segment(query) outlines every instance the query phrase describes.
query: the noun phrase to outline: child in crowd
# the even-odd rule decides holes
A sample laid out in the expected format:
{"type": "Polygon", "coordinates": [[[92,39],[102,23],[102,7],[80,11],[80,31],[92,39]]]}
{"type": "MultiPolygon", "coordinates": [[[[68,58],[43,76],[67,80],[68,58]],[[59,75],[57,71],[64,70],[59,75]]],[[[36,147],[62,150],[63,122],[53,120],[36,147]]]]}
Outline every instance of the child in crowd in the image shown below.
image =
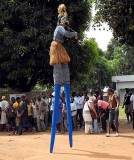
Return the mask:
{"type": "Polygon", "coordinates": [[[11,100],[10,99],[9,106],[7,109],[7,115],[8,125],[8,129],[9,135],[11,135],[10,130],[13,130],[13,134],[15,134],[15,130],[16,124],[15,125],[16,114],[15,110],[13,106],[13,101],[11,100]]]}
{"type": "Polygon", "coordinates": [[[64,131],[67,131],[67,113],[65,104],[64,103],[62,112],[63,114],[63,123],[64,131]]]}
{"type": "Polygon", "coordinates": [[[57,133],[61,133],[61,128],[63,121],[63,117],[62,112],[63,106],[61,98],[59,101],[58,111],[57,122],[56,126],[57,128],[57,133]]]}

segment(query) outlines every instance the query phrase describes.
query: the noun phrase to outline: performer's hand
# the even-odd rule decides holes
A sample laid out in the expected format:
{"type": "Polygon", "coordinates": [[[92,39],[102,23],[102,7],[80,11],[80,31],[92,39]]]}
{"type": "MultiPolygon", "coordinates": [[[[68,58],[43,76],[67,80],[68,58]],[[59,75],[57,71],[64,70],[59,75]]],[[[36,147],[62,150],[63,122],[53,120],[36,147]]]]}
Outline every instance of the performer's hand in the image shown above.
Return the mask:
{"type": "Polygon", "coordinates": [[[78,39],[78,36],[76,36],[75,39],[78,39]]]}

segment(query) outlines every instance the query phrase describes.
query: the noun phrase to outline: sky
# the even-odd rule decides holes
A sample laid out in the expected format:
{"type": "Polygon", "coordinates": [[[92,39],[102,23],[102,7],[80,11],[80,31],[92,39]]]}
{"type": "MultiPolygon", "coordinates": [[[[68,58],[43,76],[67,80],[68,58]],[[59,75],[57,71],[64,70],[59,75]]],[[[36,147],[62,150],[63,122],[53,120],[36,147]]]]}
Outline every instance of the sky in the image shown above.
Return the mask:
{"type": "Polygon", "coordinates": [[[107,46],[109,42],[112,37],[112,31],[111,30],[107,31],[107,29],[103,30],[104,26],[106,28],[108,28],[107,24],[103,24],[103,27],[100,28],[102,28],[101,31],[97,28],[95,31],[91,26],[90,29],[90,30],[85,32],[85,35],[89,38],[95,38],[97,43],[98,43],[99,48],[100,48],[104,51],[108,50],[107,49],[107,46]]]}
{"type": "MultiPolygon", "coordinates": [[[[99,48],[100,48],[104,51],[108,50],[107,49],[107,46],[109,42],[112,37],[112,32],[111,30],[107,31],[108,27],[109,28],[107,24],[103,23],[102,27],[101,28],[101,32],[97,27],[95,31],[92,27],[93,23],[92,22],[89,30],[90,31],[86,31],[85,34],[88,38],[95,38],[97,43],[98,43],[99,48]],[[102,29],[105,28],[105,30],[102,29]]],[[[92,16],[94,16],[96,11],[95,12],[94,5],[92,11],[92,16]]]]}

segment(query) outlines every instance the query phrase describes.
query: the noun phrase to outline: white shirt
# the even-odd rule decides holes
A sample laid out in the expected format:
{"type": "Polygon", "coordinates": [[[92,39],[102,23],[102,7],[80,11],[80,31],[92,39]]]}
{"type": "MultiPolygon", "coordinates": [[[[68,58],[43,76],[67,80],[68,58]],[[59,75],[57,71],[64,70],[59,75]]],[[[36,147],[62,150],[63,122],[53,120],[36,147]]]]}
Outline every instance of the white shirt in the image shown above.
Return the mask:
{"type": "Polygon", "coordinates": [[[71,115],[74,116],[77,114],[77,107],[75,103],[73,102],[74,103],[70,103],[71,111],[71,115]]]}
{"type": "MultiPolygon", "coordinates": [[[[53,104],[52,104],[54,100],[54,97],[52,97],[51,102],[50,111],[53,111],[53,104]]],[[[50,101],[50,100],[49,99],[49,101],[50,101]]]]}
{"type": "Polygon", "coordinates": [[[134,109],[134,95],[131,95],[130,100],[131,101],[133,102],[133,111],[134,109]]]}
{"type": "Polygon", "coordinates": [[[49,99],[47,98],[43,99],[41,99],[45,102],[46,106],[46,111],[49,111],[48,104],[49,106],[49,99]]]}
{"type": "Polygon", "coordinates": [[[2,110],[3,111],[8,108],[9,104],[7,100],[2,100],[0,106],[2,110]]]}
{"type": "Polygon", "coordinates": [[[84,105],[83,111],[90,111],[89,108],[88,103],[87,105],[87,101],[84,105]]]}
{"type": "Polygon", "coordinates": [[[84,104],[84,98],[79,96],[80,97],[75,97],[74,101],[77,107],[77,109],[82,109],[84,104]]]}
{"type": "Polygon", "coordinates": [[[37,118],[37,114],[36,105],[32,104],[33,114],[33,118],[37,118]]]}

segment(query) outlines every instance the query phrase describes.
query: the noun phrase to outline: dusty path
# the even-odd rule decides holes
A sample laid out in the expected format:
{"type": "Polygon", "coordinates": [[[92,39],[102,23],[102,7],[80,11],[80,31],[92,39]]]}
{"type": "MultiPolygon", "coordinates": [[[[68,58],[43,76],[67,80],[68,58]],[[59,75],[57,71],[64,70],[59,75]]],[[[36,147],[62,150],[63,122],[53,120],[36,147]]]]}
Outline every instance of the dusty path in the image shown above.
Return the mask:
{"type": "Polygon", "coordinates": [[[71,149],[69,148],[68,139],[68,135],[66,134],[60,135],[56,135],[56,138],[54,150],[53,154],[49,154],[49,144],[50,134],[49,132],[39,133],[25,134],[21,136],[8,136],[8,133],[0,133],[0,160],[134,160],[134,144],[131,143],[131,141],[134,141],[134,132],[130,127],[132,126],[128,125],[121,124],[121,130],[120,137],[115,137],[114,132],[111,137],[106,138],[104,134],[94,135],[84,135],[83,131],[79,132],[75,132],[73,136],[74,144],[73,148],[71,149]]]}

